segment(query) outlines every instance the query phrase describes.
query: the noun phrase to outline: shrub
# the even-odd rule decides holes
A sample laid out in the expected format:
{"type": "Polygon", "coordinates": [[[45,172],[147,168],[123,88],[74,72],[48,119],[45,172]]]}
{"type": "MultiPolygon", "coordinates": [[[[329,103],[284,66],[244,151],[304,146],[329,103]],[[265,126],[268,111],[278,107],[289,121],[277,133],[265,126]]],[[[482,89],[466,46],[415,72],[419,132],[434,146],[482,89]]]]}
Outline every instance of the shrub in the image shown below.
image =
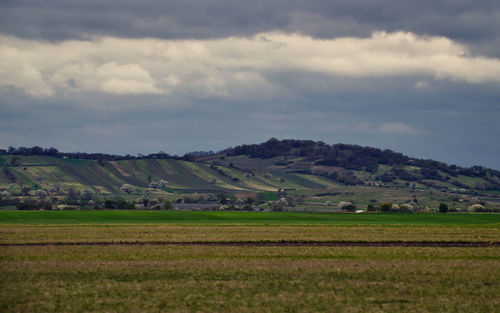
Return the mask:
{"type": "Polygon", "coordinates": [[[90,190],[84,190],[80,192],[80,197],[85,200],[89,200],[93,198],[93,192],[90,190]]]}
{"type": "Polygon", "coordinates": [[[153,181],[149,183],[149,188],[155,189],[155,190],[160,188],[160,184],[157,182],[153,182],[153,181]]]}
{"type": "Polygon", "coordinates": [[[486,209],[483,205],[479,204],[474,204],[470,206],[469,206],[468,210],[471,212],[492,212],[492,210],[488,209],[486,209]]]}
{"type": "Polygon", "coordinates": [[[414,211],[414,209],[412,205],[405,203],[406,204],[402,204],[398,207],[400,208],[400,212],[405,213],[410,213],[414,211]]]}
{"type": "Polygon", "coordinates": [[[392,208],[392,203],[390,202],[387,202],[379,204],[379,210],[383,212],[390,212],[392,208]]]}
{"type": "Polygon", "coordinates": [[[134,187],[128,184],[123,184],[120,188],[121,191],[125,193],[130,194],[134,192],[135,191],[134,187]]]}
{"type": "Polygon", "coordinates": [[[38,208],[38,207],[35,200],[31,199],[23,199],[25,200],[21,200],[16,203],[16,208],[19,210],[37,210],[38,208]]]}
{"type": "Polygon", "coordinates": [[[442,213],[446,213],[448,212],[448,208],[447,204],[443,203],[440,203],[439,208],[439,212],[442,213]]]}
{"type": "Polygon", "coordinates": [[[182,199],[184,203],[198,203],[198,199],[194,196],[188,195],[184,195],[182,199]]]}
{"type": "Polygon", "coordinates": [[[110,209],[130,210],[131,210],[135,209],[135,205],[124,200],[119,199],[115,200],[107,199],[109,200],[105,200],[104,205],[105,208],[110,209]]]}
{"type": "Polygon", "coordinates": [[[282,198],[278,201],[272,201],[271,203],[272,211],[283,211],[288,204],[287,200],[284,198],[282,198]]]}
{"type": "Polygon", "coordinates": [[[338,207],[340,208],[338,209],[344,210],[348,212],[354,212],[356,210],[356,206],[353,203],[349,202],[340,202],[338,207]]]}
{"type": "Polygon", "coordinates": [[[481,211],[483,208],[483,206],[478,204],[473,204],[475,205],[471,205],[468,207],[468,211],[470,212],[474,212],[481,211]]]}
{"type": "Polygon", "coordinates": [[[392,204],[390,211],[393,212],[400,212],[400,206],[397,204],[392,204]]]}
{"type": "Polygon", "coordinates": [[[173,209],[173,205],[172,201],[168,199],[164,199],[162,203],[162,209],[168,210],[172,210],[173,209]]]}
{"type": "Polygon", "coordinates": [[[44,198],[48,196],[48,195],[47,191],[43,189],[40,189],[35,191],[36,196],[41,197],[39,198],[44,198]]]}

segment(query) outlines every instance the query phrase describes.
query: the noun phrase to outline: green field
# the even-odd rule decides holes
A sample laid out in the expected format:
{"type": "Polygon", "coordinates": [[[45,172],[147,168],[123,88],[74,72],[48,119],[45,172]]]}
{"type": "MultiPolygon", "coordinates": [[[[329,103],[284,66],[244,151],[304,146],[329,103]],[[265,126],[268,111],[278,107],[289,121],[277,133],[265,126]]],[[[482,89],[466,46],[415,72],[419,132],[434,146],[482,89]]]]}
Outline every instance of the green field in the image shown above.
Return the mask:
{"type": "Polygon", "coordinates": [[[26,223],[57,224],[72,223],[76,224],[83,223],[263,223],[292,224],[394,224],[421,225],[479,225],[490,224],[500,226],[500,214],[462,214],[458,213],[438,214],[429,213],[425,214],[353,214],[331,213],[306,213],[284,212],[208,212],[186,211],[81,211],[77,210],[69,211],[5,211],[0,211],[0,223],[26,223]]]}

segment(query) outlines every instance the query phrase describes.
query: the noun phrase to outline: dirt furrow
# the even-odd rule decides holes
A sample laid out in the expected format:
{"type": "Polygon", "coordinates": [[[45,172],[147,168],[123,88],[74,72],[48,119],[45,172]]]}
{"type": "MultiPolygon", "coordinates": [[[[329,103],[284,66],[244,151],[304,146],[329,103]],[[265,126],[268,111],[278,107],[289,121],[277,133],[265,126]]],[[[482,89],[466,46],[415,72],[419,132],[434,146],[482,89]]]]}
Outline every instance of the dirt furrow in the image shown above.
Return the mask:
{"type": "Polygon", "coordinates": [[[281,240],[279,241],[125,241],[81,242],[42,242],[20,243],[0,243],[0,247],[21,246],[90,246],[133,245],[141,246],[142,245],[178,245],[187,246],[192,245],[215,246],[273,246],[285,247],[306,246],[347,247],[351,246],[370,247],[500,247],[500,242],[496,241],[492,242],[488,241],[476,241],[472,242],[464,241],[303,241],[281,240]]]}

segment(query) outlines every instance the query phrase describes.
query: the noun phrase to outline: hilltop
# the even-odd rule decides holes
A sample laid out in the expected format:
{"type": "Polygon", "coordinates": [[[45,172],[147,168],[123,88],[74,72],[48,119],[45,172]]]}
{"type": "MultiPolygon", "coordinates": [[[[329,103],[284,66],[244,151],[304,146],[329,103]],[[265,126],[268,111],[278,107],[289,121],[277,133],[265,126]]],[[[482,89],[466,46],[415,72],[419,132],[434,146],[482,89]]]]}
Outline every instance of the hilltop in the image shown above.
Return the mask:
{"type": "Polygon", "coordinates": [[[277,157],[282,157],[283,161],[275,163],[292,171],[296,170],[300,172],[329,177],[341,183],[355,185],[365,185],[377,181],[386,183],[403,182],[413,182],[445,189],[457,187],[466,189],[489,190],[500,190],[500,171],[478,166],[467,168],[447,164],[443,162],[413,158],[404,155],[393,151],[355,145],[340,144],[328,145],[322,142],[316,142],[309,140],[278,140],[273,138],[261,144],[237,146],[223,151],[230,156],[238,156],[243,155],[252,158],[267,159],[277,157]],[[475,178],[475,180],[463,179],[466,177],[475,178]]]}

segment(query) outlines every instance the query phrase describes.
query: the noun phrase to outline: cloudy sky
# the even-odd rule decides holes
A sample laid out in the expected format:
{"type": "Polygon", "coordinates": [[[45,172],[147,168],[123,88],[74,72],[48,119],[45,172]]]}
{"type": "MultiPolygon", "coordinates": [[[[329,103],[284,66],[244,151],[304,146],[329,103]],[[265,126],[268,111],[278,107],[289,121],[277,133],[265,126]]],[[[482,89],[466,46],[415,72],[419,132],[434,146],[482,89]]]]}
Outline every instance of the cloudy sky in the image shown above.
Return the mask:
{"type": "Polygon", "coordinates": [[[330,144],[341,142],[391,149],[415,157],[435,159],[464,166],[481,165],[500,169],[500,1],[449,1],[363,0],[338,1],[326,0],[265,0],[261,1],[181,0],[154,1],[104,0],[5,0],[0,2],[0,147],[37,145],[57,148],[62,151],[76,151],[133,154],[164,151],[175,155],[197,150],[217,150],[244,143],[259,143],[272,137],[320,140],[330,144]]]}

